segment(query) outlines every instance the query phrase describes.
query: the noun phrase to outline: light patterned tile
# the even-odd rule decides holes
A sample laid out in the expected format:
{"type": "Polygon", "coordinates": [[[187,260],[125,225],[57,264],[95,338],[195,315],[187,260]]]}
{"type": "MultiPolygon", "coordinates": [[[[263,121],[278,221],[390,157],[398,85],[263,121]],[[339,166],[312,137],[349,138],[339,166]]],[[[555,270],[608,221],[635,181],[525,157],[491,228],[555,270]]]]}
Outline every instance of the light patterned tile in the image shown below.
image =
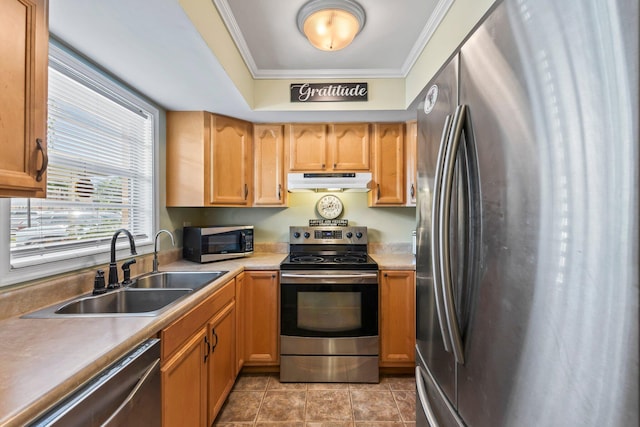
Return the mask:
{"type": "Polygon", "coordinates": [[[355,427],[405,427],[405,425],[401,422],[376,422],[369,421],[365,422],[357,422],[355,423],[355,427]]]}
{"type": "Polygon", "coordinates": [[[233,390],[236,391],[262,391],[266,390],[268,384],[270,379],[270,375],[258,374],[244,374],[239,376],[234,385],[233,390]]]}
{"type": "Polygon", "coordinates": [[[415,392],[416,388],[415,383],[415,377],[411,375],[404,376],[391,376],[385,378],[385,382],[389,387],[393,391],[401,390],[406,391],[411,391],[415,392]]]}
{"type": "Polygon", "coordinates": [[[289,383],[285,382],[285,383],[280,382],[278,376],[270,376],[267,388],[269,390],[295,390],[306,391],[308,384],[306,383],[297,383],[299,382],[289,383]]]}
{"type": "Polygon", "coordinates": [[[269,390],[265,395],[256,420],[262,422],[271,421],[269,422],[278,421],[304,421],[306,393],[305,391],[287,391],[269,390]]]}
{"type": "Polygon", "coordinates": [[[391,392],[386,391],[353,390],[350,392],[354,410],[354,417],[355,421],[402,421],[398,409],[391,392]]]}
{"type": "Polygon", "coordinates": [[[309,383],[307,387],[308,390],[348,390],[349,388],[349,384],[347,383],[309,383]]]}
{"type": "Polygon", "coordinates": [[[217,423],[246,422],[253,422],[255,419],[263,397],[263,392],[232,391],[229,395],[220,413],[217,418],[217,423]]]}
{"type": "Polygon", "coordinates": [[[354,427],[354,426],[353,422],[307,422],[304,427],[354,427]]]}
{"type": "Polygon", "coordinates": [[[352,421],[352,409],[348,390],[308,390],[307,395],[306,422],[316,421],[352,421]]]}
{"type": "Polygon", "coordinates": [[[408,422],[415,422],[416,406],[416,397],[415,392],[411,391],[393,391],[392,394],[395,400],[399,410],[401,416],[403,421],[408,422]]]}
{"type": "Polygon", "coordinates": [[[305,423],[301,421],[299,422],[258,422],[252,425],[254,427],[305,427],[305,423]]]}

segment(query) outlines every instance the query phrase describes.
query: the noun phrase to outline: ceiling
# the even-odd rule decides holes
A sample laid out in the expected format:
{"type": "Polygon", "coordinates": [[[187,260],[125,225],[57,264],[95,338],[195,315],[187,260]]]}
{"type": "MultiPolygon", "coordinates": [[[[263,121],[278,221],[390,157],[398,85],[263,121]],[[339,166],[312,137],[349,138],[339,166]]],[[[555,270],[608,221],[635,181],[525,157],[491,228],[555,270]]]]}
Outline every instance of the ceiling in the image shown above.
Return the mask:
{"type": "Polygon", "coordinates": [[[405,120],[415,116],[412,111],[400,110],[372,111],[256,111],[252,110],[204,39],[179,2],[213,2],[224,22],[253,79],[305,79],[404,78],[450,5],[452,0],[359,0],[366,13],[366,24],[351,46],[336,52],[322,52],[312,47],[297,29],[296,15],[306,0],[51,0],[49,23],[52,35],[73,48],[166,109],[173,110],[205,110],[256,121],[352,121],[405,120]]]}

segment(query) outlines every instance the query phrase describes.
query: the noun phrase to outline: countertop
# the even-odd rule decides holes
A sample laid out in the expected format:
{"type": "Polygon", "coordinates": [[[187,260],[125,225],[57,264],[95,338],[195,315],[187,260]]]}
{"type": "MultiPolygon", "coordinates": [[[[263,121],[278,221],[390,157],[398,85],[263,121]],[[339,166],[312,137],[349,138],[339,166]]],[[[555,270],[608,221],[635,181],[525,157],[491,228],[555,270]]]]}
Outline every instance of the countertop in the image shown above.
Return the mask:
{"type": "MultiPolygon", "coordinates": [[[[181,316],[219,288],[230,279],[244,270],[278,270],[281,262],[287,255],[282,253],[257,253],[250,257],[205,264],[199,264],[181,260],[161,267],[166,271],[186,270],[197,271],[212,271],[225,270],[230,272],[156,317],[134,317],[42,319],[9,318],[0,322],[0,426],[22,426],[71,392],[149,337],[153,337],[162,329],[181,316]]],[[[394,254],[371,254],[382,269],[415,269],[414,255],[394,254]]]]}

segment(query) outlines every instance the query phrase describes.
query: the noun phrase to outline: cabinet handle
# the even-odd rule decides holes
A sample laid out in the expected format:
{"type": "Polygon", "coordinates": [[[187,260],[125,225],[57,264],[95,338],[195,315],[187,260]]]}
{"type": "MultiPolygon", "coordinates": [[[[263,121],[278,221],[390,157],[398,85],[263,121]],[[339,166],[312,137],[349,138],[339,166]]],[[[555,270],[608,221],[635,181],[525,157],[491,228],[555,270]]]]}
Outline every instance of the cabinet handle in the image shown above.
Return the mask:
{"type": "Polygon", "coordinates": [[[335,162],[333,165],[334,170],[335,169],[337,168],[337,164],[335,162]]]}
{"type": "Polygon", "coordinates": [[[248,186],[246,183],[244,186],[244,199],[246,202],[248,195],[248,186]]]}
{"type": "Polygon", "coordinates": [[[278,184],[277,194],[278,200],[281,200],[281,193],[282,185],[280,184],[278,184]]]}
{"type": "Polygon", "coordinates": [[[415,196],[415,190],[414,185],[412,182],[410,189],[410,194],[411,198],[414,198],[415,196]]]}
{"type": "Polygon", "coordinates": [[[380,184],[377,184],[377,199],[379,200],[381,196],[381,193],[380,184]]]}
{"type": "Polygon", "coordinates": [[[211,351],[211,349],[209,341],[208,336],[205,335],[204,339],[206,348],[206,351],[204,357],[204,362],[206,362],[211,351]]]}
{"type": "Polygon", "coordinates": [[[325,165],[324,162],[321,166],[322,169],[325,169],[325,165]]]}
{"type": "Polygon", "coordinates": [[[211,353],[213,353],[214,352],[216,347],[218,343],[218,337],[215,331],[215,329],[212,329],[212,335],[215,339],[215,343],[212,343],[211,349],[211,353]]]}
{"type": "Polygon", "coordinates": [[[36,176],[36,181],[39,182],[41,181],[44,174],[47,168],[48,164],[48,155],[46,151],[43,146],[42,139],[38,138],[36,140],[37,149],[41,151],[42,153],[43,158],[42,165],[41,169],[38,170],[36,176]]]}

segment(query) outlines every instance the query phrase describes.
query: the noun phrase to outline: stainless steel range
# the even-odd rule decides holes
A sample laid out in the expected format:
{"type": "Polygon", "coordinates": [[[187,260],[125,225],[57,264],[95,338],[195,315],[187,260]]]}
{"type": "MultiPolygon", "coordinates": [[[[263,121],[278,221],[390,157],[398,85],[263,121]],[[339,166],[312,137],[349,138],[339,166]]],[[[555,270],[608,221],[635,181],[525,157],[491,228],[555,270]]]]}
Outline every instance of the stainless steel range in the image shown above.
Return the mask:
{"type": "Polygon", "coordinates": [[[280,370],[280,382],[361,382],[374,383],[379,381],[378,364],[379,347],[378,324],[378,266],[367,253],[367,227],[318,226],[314,227],[290,227],[290,253],[280,266],[281,329],[280,342],[281,361],[280,370]]]}

